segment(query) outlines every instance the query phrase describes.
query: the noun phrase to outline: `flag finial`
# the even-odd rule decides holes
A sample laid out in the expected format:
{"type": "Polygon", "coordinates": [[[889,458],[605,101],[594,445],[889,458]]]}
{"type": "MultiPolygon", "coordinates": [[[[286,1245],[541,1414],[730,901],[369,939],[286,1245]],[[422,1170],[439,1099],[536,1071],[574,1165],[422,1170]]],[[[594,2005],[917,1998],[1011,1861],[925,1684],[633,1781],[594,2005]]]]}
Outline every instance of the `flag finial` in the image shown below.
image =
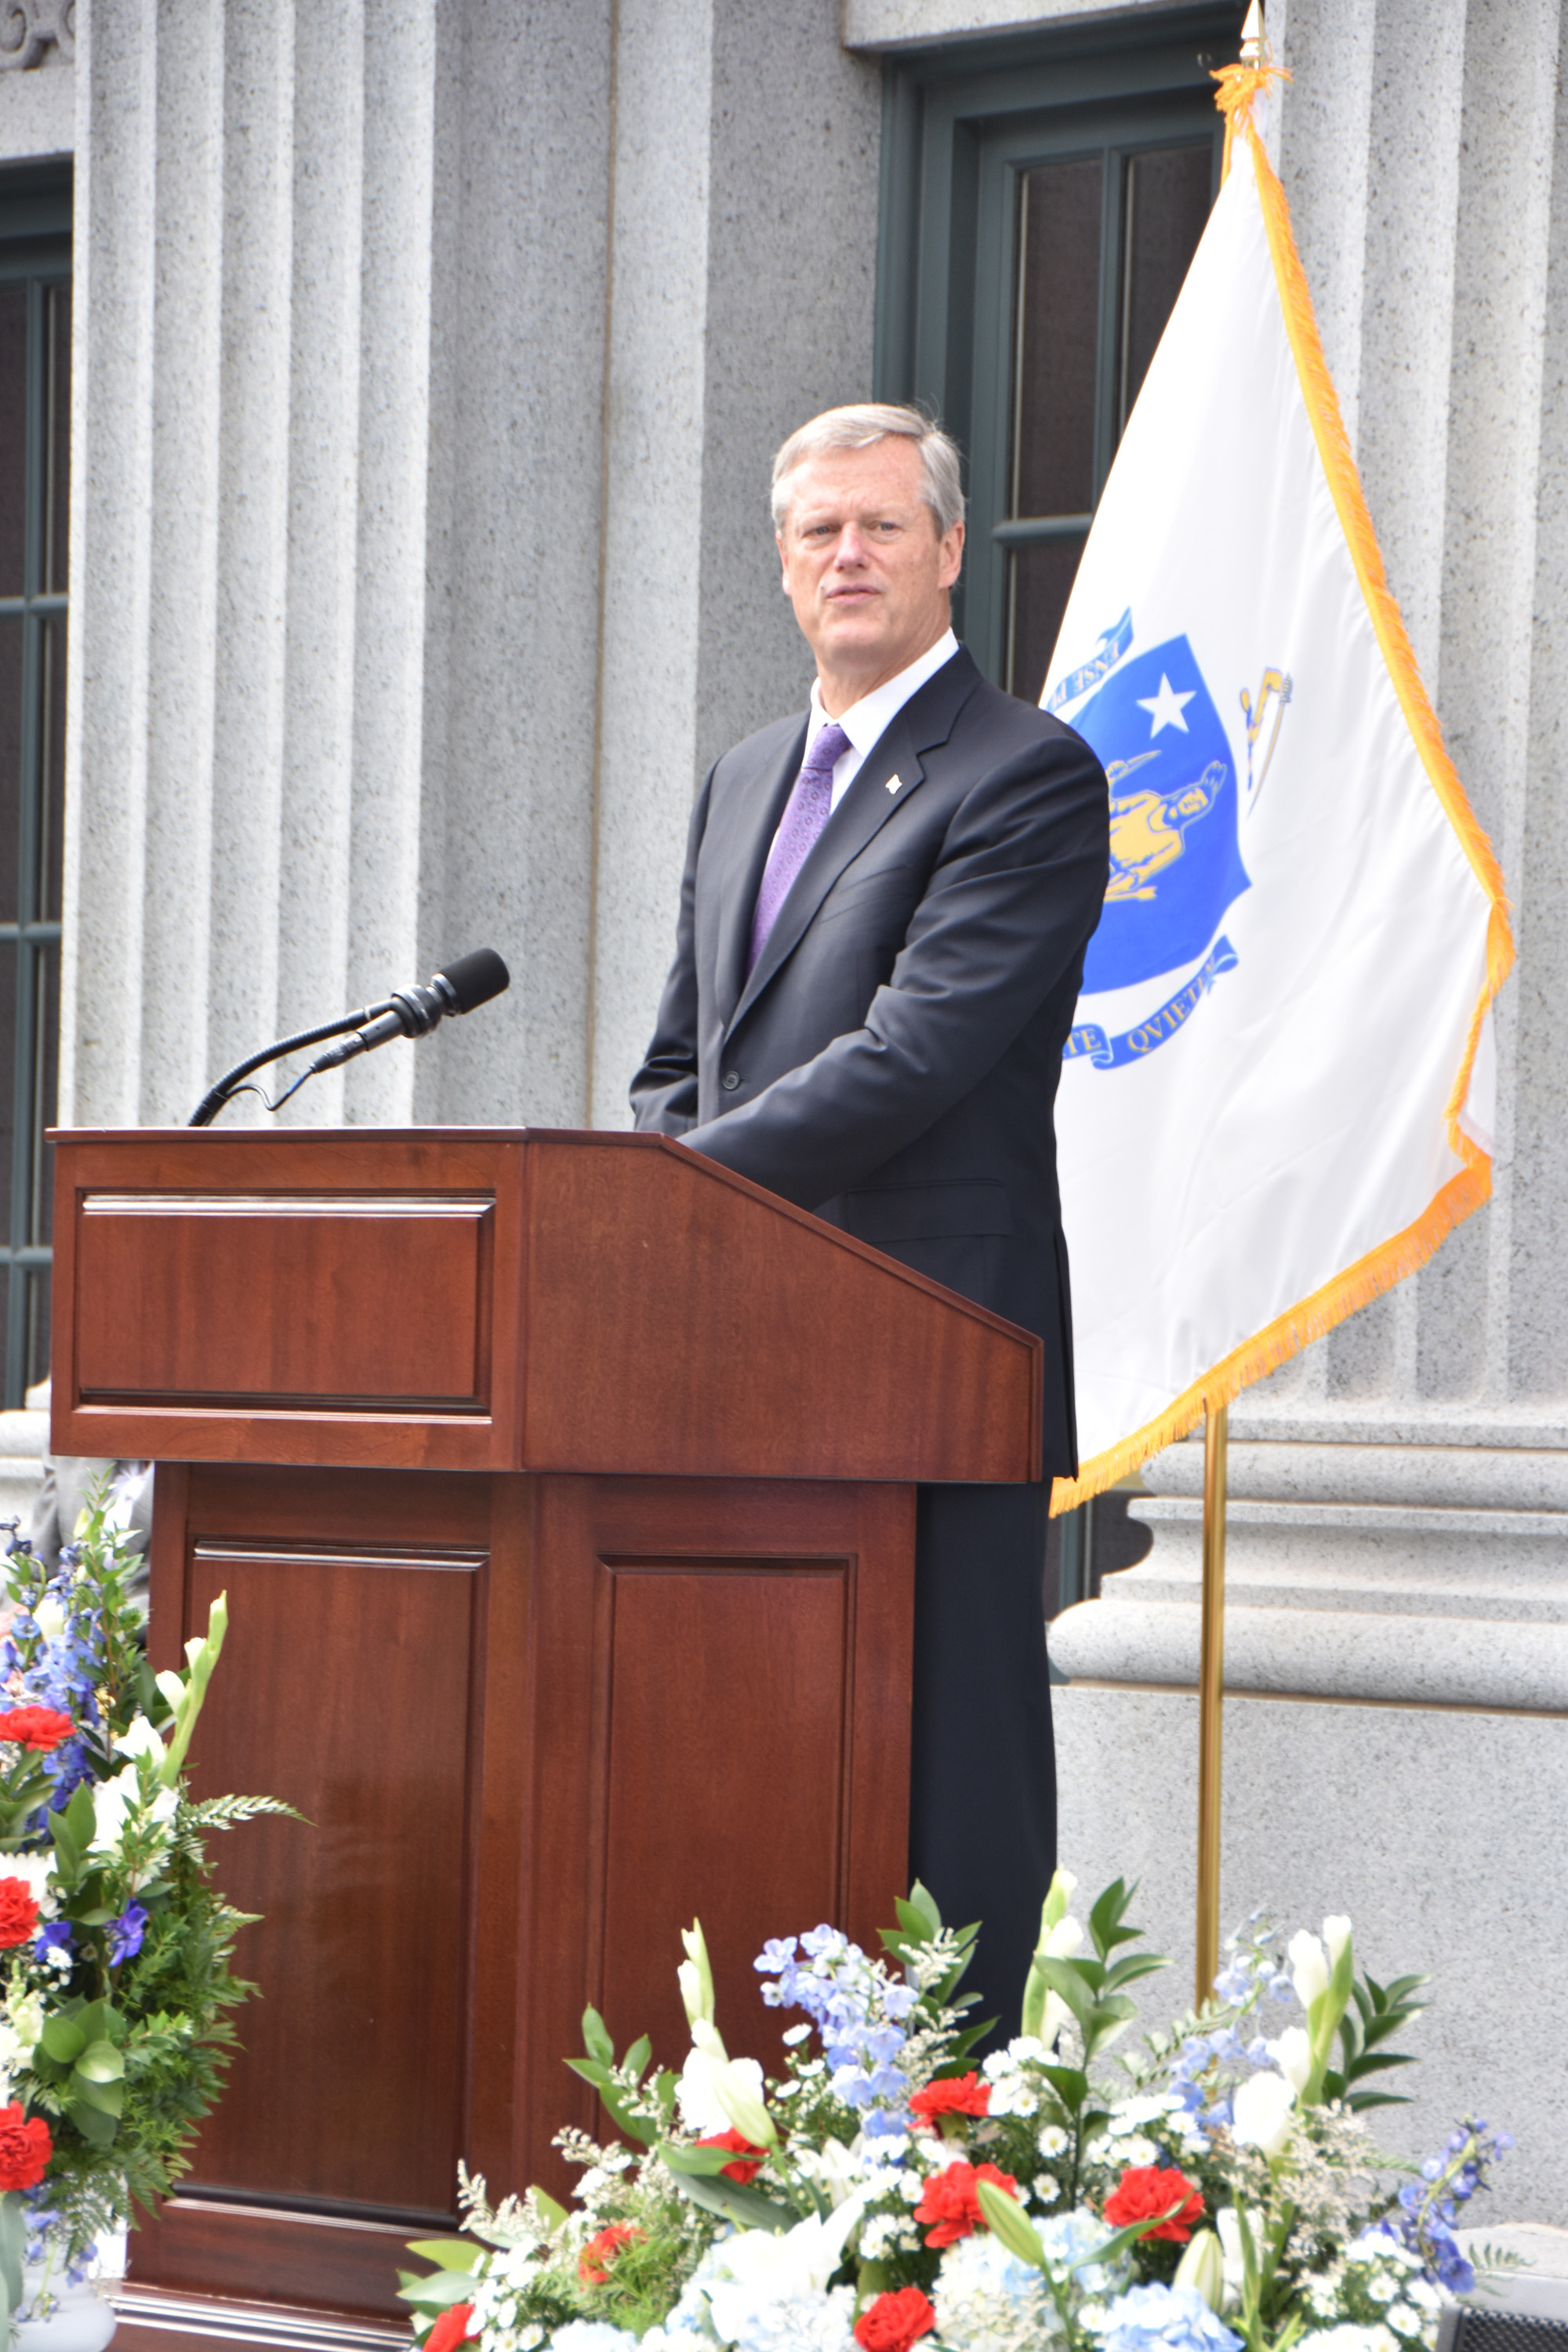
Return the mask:
{"type": "Polygon", "coordinates": [[[1215,70],[1211,77],[1219,84],[1215,103],[1226,118],[1226,132],[1221,180],[1228,173],[1233,142],[1238,126],[1256,137],[1252,116],[1253,102],[1277,79],[1289,79],[1288,72],[1271,64],[1264,18],[1263,0],[1252,0],[1241,33],[1239,63],[1215,70]]]}

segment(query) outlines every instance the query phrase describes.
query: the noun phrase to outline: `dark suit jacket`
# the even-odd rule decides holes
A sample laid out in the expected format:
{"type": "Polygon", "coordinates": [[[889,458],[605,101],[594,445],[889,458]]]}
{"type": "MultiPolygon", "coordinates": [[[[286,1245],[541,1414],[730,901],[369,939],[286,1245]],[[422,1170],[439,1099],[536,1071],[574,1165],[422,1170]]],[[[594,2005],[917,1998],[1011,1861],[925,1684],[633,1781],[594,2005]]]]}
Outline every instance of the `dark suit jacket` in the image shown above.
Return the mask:
{"type": "Polygon", "coordinates": [[[1047,1476],[1076,1470],[1068,1284],[1056,1174],[1053,1103],[1089,940],[1099,919],[1109,868],[1109,796],[1105,775],[1087,745],[1057,719],[989,686],[963,648],[906,703],[865,761],[801,867],[750,981],[743,978],[750,928],[766,855],[804,754],[805,719],[797,716],[760,731],[716,762],[699,796],[690,830],[675,957],[647,1059],[631,1089],[637,1127],[672,1135],[1045,1339],[1045,1465],[1047,1476]]]}

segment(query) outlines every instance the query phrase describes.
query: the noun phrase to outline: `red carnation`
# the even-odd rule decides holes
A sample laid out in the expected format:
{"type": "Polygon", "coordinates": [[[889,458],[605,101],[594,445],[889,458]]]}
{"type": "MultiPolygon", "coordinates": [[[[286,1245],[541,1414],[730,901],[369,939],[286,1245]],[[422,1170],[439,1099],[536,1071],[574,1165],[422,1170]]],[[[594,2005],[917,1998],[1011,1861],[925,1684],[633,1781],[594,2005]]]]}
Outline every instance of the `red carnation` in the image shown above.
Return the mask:
{"type": "Polygon", "coordinates": [[[1195,2223],[1204,2218],[1203,2193],[1177,2169],[1151,2167],[1128,2168],[1104,2205],[1104,2219],[1119,2229],[1167,2212],[1170,2217],[1144,2234],[1153,2239],[1186,2242],[1195,2223]]]}
{"type": "Polygon", "coordinates": [[[25,1943],[33,1936],[39,1916],[39,1907],[27,1882],[16,1876],[0,1877],[0,1948],[9,1948],[25,1943]]]}
{"type": "Polygon", "coordinates": [[[910,2286],[879,2294],[855,2325],[853,2334],[866,2352],[909,2352],[919,2337],[932,2331],[937,2321],[931,2303],[918,2286],[910,2286]]]}
{"type": "Polygon", "coordinates": [[[916,2221],[934,2224],[927,2232],[924,2243],[932,2248],[946,2245],[985,2226],[978,2200],[978,2186],[983,2180],[991,2182],[1009,2195],[1016,2195],[1016,2181],[988,2162],[977,2168],[959,2160],[927,2180],[924,2193],[913,2214],[916,2221]]]}
{"type": "Polygon", "coordinates": [[[991,2089],[976,2074],[971,2073],[957,2078],[939,2078],[912,2095],[909,2104],[915,2115],[929,2123],[943,2114],[981,2117],[988,2116],[991,2089]]]}
{"type": "Polygon", "coordinates": [[[74,1734],[76,1727],[70,1716],[42,1706],[26,1706],[0,1715],[0,1740],[13,1741],[34,1750],[47,1752],[52,1750],[74,1734]]]}
{"type": "Polygon", "coordinates": [[[36,2187],[42,2179],[53,2152],[53,2143],[47,2126],[41,2118],[25,2118],[21,2104],[16,2102],[0,2108],[0,2192],[36,2187]]]}
{"type": "Polygon", "coordinates": [[[721,2175],[744,2186],[753,2179],[765,2159],[767,2151],[751,2141],[742,2134],[732,2128],[723,2133],[701,2137],[695,2144],[700,2147],[732,2150],[746,2159],[721,2167],[721,2175]]]}
{"type": "Polygon", "coordinates": [[[450,2306],[438,2315],[425,2341],[423,2352],[456,2352],[466,2337],[473,2311],[472,2303],[462,2303],[450,2306]]]}
{"type": "Polygon", "coordinates": [[[588,2285],[602,2285],[607,2283],[611,2263],[624,2246],[645,2236],[643,2231],[632,2224],[617,2223],[606,2226],[585,2243],[579,2259],[579,2276],[588,2285]]]}

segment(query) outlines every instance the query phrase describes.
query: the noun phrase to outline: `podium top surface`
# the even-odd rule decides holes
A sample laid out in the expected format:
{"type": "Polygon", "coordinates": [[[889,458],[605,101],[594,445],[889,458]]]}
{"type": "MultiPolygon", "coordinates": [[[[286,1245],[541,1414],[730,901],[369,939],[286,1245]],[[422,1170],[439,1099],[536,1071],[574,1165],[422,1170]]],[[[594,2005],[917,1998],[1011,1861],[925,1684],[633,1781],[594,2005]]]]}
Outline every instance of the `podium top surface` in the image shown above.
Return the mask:
{"type": "Polygon", "coordinates": [[[1040,1475],[1042,1347],[1035,1337],[680,1145],[659,1137],[500,1128],[63,1130],[57,1132],[52,1442],[55,1452],[89,1456],[443,1469],[889,1481],[1017,1481],[1040,1475]]]}

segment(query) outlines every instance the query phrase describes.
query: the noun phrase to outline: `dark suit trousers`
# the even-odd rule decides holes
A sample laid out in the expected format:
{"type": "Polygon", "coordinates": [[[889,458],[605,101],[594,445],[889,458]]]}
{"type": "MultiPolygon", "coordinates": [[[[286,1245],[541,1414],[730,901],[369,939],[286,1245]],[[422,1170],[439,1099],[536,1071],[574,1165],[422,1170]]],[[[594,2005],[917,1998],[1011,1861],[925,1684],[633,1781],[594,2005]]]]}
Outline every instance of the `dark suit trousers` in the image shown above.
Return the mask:
{"type": "Polygon", "coordinates": [[[960,1990],[984,1995],[969,2019],[1000,2018],[1002,2040],[1017,2032],[1024,1986],[1056,1857],[1056,1779],[1043,1607],[1043,1574],[1049,1487],[1031,1486],[935,1486],[918,1488],[910,1874],[929,1887],[949,1926],[983,1922],[976,1957],[960,1990]]]}

